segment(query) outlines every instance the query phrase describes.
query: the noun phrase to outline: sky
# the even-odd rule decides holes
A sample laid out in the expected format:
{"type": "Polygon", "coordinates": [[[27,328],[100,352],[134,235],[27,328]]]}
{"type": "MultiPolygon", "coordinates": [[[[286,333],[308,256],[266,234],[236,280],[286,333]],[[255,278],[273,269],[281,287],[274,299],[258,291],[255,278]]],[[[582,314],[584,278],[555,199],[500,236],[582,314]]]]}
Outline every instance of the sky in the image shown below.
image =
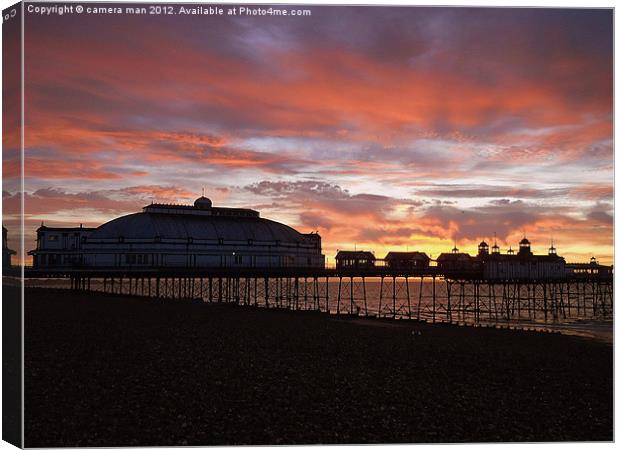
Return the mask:
{"type": "MultiPolygon", "coordinates": [[[[319,231],[329,263],[338,249],[365,249],[382,258],[389,250],[420,250],[435,257],[455,246],[474,254],[479,240],[497,241],[503,253],[527,234],[535,253],[546,253],[551,241],[569,262],[587,261],[592,256],[605,263],[613,263],[613,207],[612,10],[355,7],[309,7],[312,17],[263,17],[82,15],[47,16],[25,15],[25,165],[26,251],[35,247],[35,230],[43,220],[49,226],[95,226],[154,202],[190,204],[204,190],[215,206],[248,207],[303,232],[319,231]]],[[[9,208],[18,200],[14,191],[4,188],[3,201],[9,208]]]]}

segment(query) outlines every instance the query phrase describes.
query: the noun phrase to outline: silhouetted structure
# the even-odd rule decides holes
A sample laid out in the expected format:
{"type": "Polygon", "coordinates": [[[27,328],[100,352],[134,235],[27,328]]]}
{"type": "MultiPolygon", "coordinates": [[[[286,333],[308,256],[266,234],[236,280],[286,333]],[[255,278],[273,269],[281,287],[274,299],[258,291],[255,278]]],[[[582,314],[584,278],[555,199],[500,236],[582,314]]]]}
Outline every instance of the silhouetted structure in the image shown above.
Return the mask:
{"type": "Polygon", "coordinates": [[[466,253],[461,253],[455,246],[450,253],[442,253],[437,259],[438,268],[443,271],[452,273],[460,271],[479,274],[480,278],[487,280],[533,280],[560,279],[565,277],[567,273],[565,260],[557,254],[557,250],[552,243],[547,255],[536,255],[532,253],[530,240],[523,238],[519,243],[519,250],[516,254],[510,249],[506,254],[502,254],[496,241],[489,252],[489,244],[483,240],[478,244],[478,253],[474,258],[466,253]]]}
{"type": "Polygon", "coordinates": [[[37,248],[28,252],[28,254],[33,256],[33,267],[37,268],[48,267],[64,268],[73,267],[79,267],[84,265],[84,256],[82,247],[88,237],[96,228],[78,227],[48,227],[42,224],[37,230],[37,248]]]}
{"type": "Polygon", "coordinates": [[[469,254],[460,252],[455,244],[455,246],[450,253],[441,253],[437,259],[437,265],[441,270],[450,271],[471,271],[476,269],[473,258],[469,254]]]}
{"type": "Polygon", "coordinates": [[[595,257],[591,257],[590,263],[566,263],[566,274],[575,277],[583,277],[607,275],[611,275],[613,272],[613,266],[602,265],[598,263],[595,257]]]}
{"type": "Polygon", "coordinates": [[[375,255],[368,251],[339,251],[336,256],[336,269],[363,269],[374,268],[376,260],[375,255]]]}
{"type": "Polygon", "coordinates": [[[492,254],[488,253],[488,245],[483,240],[478,247],[478,254],[475,259],[478,266],[481,267],[484,279],[492,280],[499,279],[503,280],[520,279],[540,280],[545,279],[558,279],[566,277],[565,259],[557,255],[557,251],[552,244],[547,255],[534,255],[531,250],[531,243],[525,236],[519,243],[519,250],[517,254],[501,254],[496,243],[494,244],[492,254]]]}
{"type": "MultiPolygon", "coordinates": [[[[110,275],[136,271],[155,270],[162,275],[172,275],[179,269],[196,269],[192,273],[204,268],[213,271],[251,274],[255,276],[272,275],[277,271],[284,275],[307,276],[321,276],[329,273],[321,249],[321,238],[318,233],[303,234],[284,224],[261,218],[258,212],[250,209],[214,207],[210,199],[202,196],[191,205],[152,204],[143,208],[142,212],[123,216],[95,228],[65,228],[41,226],[37,231],[37,248],[28,252],[33,258],[34,270],[44,276],[73,269],[105,269],[110,275]]],[[[611,276],[614,267],[600,265],[594,260],[589,264],[567,264],[552,243],[546,255],[533,255],[530,241],[524,237],[519,243],[519,251],[515,254],[511,247],[505,255],[501,253],[496,238],[492,248],[484,239],[478,246],[478,253],[475,257],[460,251],[455,245],[450,253],[442,253],[436,260],[437,266],[430,267],[430,258],[423,252],[389,252],[379,264],[371,251],[339,251],[336,256],[336,272],[346,270],[346,276],[354,276],[357,270],[364,276],[391,276],[410,275],[496,281],[541,281],[562,279],[575,276],[611,276]]],[[[10,263],[11,250],[6,246],[6,229],[4,228],[4,252],[5,264],[10,263]]]]}
{"type": "Polygon", "coordinates": [[[478,246],[478,256],[488,256],[489,252],[489,248],[488,244],[484,241],[482,241],[478,246]]]}
{"type": "Polygon", "coordinates": [[[415,251],[413,252],[389,252],[384,259],[387,267],[391,269],[425,269],[429,267],[430,259],[424,252],[415,251]]]}
{"type": "Polygon", "coordinates": [[[127,268],[167,267],[215,267],[238,268],[265,267],[324,267],[324,256],[321,252],[321,237],[316,233],[303,234],[284,224],[261,218],[258,212],[250,209],[213,207],[211,200],[201,196],[191,205],[152,204],[144,207],[142,212],[119,217],[94,229],[78,228],[49,228],[43,226],[37,230],[37,248],[29,253],[33,256],[35,268],[51,268],[76,265],[88,267],[127,268]]]}
{"type": "Polygon", "coordinates": [[[8,247],[8,232],[7,228],[3,226],[2,229],[3,235],[2,240],[3,244],[3,267],[7,268],[12,265],[11,259],[12,255],[16,255],[16,252],[8,247]]]}

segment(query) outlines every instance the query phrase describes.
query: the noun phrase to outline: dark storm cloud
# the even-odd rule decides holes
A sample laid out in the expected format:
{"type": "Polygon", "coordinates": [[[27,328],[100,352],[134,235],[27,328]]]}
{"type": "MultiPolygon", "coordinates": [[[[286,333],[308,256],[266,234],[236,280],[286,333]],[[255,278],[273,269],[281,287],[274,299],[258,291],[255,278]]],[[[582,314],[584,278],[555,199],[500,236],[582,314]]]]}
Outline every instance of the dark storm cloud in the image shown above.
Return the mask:
{"type": "Polygon", "coordinates": [[[524,187],[515,187],[497,186],[481,185],[435,185],[430,188],[415,190],[417,195],[441,197],[454,198],[485,198],[494,197],[503,198],[507,197],[516,198],[546,198],[564,196],[568,194],[569,190],[564,188],[552,189],[540,189],[524,187]]]}
{"type": "Polygon", "coordinates": [[[379,215],[393,211],[397,206],[402,205],[413,207],[421,206],[424,202],[412,200],[392,198],[388,196],[364,193],[353,194],[337,185],[319,181],[297,181],[293,182],[277,181],[263,181],[244,187],[244,189],[257,195],[269,197],[276,199],[285,199],[289,202],[314,208],[319,211],[324,210],[341,213],[347,213],[365,215],[379,215]]]}

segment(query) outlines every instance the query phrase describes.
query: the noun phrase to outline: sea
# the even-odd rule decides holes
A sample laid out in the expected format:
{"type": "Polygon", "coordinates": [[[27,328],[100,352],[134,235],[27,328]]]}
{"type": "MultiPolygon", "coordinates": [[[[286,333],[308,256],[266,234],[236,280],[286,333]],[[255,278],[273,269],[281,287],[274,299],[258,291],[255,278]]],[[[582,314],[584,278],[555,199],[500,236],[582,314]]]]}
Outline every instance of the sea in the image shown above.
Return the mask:
{"type": "MultiPolygon", "coordinates": [[[[452,282],[438,278],[434,283],[431,279],[386,277],[382,280],[378,278],[330,278],[328,283],[324,278],[314,281],[310,279],[289,279],[271,280],[266,290],[263,280],[245,279],[230,281],[214,282],[209,293],[208,279],[195,279],[192,287],[187,281],[169,280],[160,286],[160,296],[172,300],[178,297],[200,299],[206,302],[232,301],[238,304],[304,310],[319,310],[333,314],[357,315],[363,317],[388,318],[395,320],[417,320],[436,323],[450,323],[463,326],[497,327],[530,330],[586,337],[613,344],[614,331],[612,282],[601,284],[581,282],[537,284],[520,284],[510,283],[480,284],[452,282]]],[[[70,289],[70,281],[66,279],[26,279],[26,287],[70,289]]],[[[126,279],[121,293],[149,296],[149,280],[134,282],[130,287],[126,279]]],[[[90,290],[104,291],[103,279],[91,280],[90,290]]],[[[112,288],[108,279],[105,290],[121,294],[119,282],[112,288]]],[[[150,296],[154,296],[156,291],[154,281],[150,280],[150,296]]]]}

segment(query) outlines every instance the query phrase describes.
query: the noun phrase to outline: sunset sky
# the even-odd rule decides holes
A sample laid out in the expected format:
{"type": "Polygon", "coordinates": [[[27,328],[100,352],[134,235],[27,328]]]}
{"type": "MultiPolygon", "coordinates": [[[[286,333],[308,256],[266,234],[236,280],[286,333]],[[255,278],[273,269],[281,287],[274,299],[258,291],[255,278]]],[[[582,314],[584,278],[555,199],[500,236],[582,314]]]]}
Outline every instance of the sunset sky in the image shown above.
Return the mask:
{"type": "MultiPolygon", "coordinates": [[[[26,250],[34,248],[37,225],[95,226],[120,215],[135,212],[150,202],[191,203],[204,189],[215,205],[258,209],[262,216],[289,224],[302,232],[319,231],[330,263],[338,249],[368,249],[381,258],[389,250],[421,250],[435,257],[455,245],[473,254],[480,239],[492,241],[494,232],[503,253],[527,234],[535,253],[546,253],[552,237],[559,253],[570,262],[586,261],[593,255],[606,264],[613,259],[612,10],[592,10],[311,7],[312,17],[106,16],[98,15],[26,16],[25,64],[26,250]]],[[[15,202],[14,192],[3,191],[5,206],[15,202]]]]}

